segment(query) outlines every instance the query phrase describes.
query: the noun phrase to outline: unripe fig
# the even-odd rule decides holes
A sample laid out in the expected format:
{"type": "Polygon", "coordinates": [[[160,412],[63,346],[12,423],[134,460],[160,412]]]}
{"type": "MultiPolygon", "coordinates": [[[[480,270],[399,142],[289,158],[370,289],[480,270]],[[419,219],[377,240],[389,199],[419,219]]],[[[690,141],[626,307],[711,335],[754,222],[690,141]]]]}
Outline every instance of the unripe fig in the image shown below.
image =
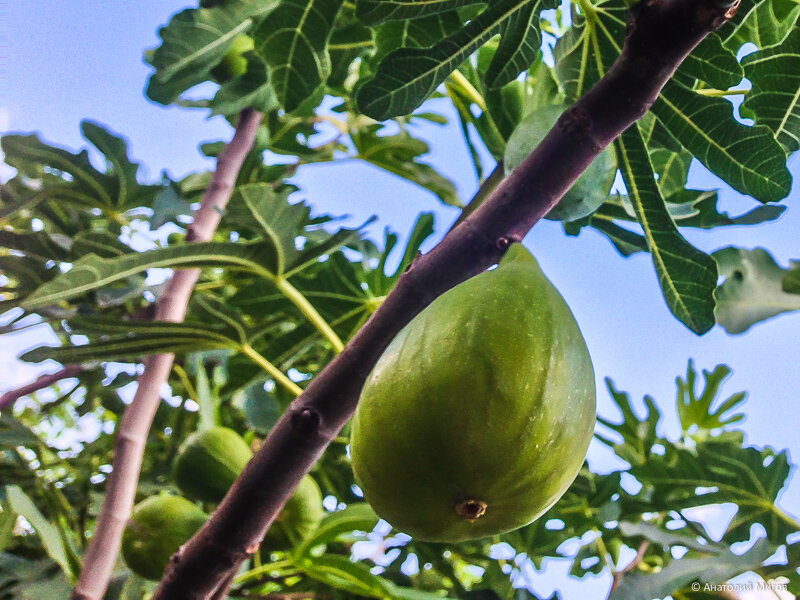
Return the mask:
{"type": "Polygon", "coordinates": [[[149,497],[135,506],[122,537],[122,554],[126,563],[131,570],[144,578],[157,581],[161,578],[172,555],[198,531],[207,520],[208,515],[187,499],[177,496],[162,494],[149,497]]]}
{"type": "Polygon", "coordinates": [[[212,69],[211,73],[215,80],[220,83],[224,83],[242,75],[246,72],[248,61],[243,55],[248,52],[254,49],[254,40],[249,36],[244,34],[235,38],[231,46],[222,58],[221,62],[212,69]]]}
{"type": "Polygon", "coordinates": [[[196,432],[184,441],[173,465],[173,478],[183,493],[192,498],[208,502],[219,502],[224,496],[251,458],[253,453],[249,446],[239,434],[231,429],[223,427],[214,427],[196,432]]]}
{"type": "Polygon", "coordinates": [[[299,485],[268,530],[262,545],[264,551],[284,550],[295,545],[316,530],[324,515],[321,491],[312,477],[307,475],[301,481],[299,485]]]}
{"type": "MultiPolygon", "coordinates": [[[[558,203],[545,217],[550,220],[556,220],[569,222],[589,216],[607,200],[616,174],[616,158],[613,148],[607,147],[590,165],[558,203]]],[[[510,173],[535,149],[554,125],[566,107],[559,105],[548,105],[540,108],[526,115],[511,135],[507,143],[504,163],[506,172],[510,173]]]]}
{"type": "Polygon", "coordinates": [[[406,326],[387,347],[366,381],[352,426],[351,457],[356,481],[376,513],[396,528],[420,540],[454,542],[485,537],[516,529],[538,518],[566,491],[582,466],[595,423],[595,381],[591,360],[584,340],[569,307],[524,246],[513,244],[498,268],[472,278],[441,295],[406,326]]]}

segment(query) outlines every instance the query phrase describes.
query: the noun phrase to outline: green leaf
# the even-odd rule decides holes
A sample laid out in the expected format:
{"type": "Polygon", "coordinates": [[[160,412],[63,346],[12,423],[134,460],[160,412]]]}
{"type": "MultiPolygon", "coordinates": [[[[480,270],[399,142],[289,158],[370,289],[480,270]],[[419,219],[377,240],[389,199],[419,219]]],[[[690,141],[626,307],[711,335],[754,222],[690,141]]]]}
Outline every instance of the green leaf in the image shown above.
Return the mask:
{"type": "Polygon", "coordinates": [[[785,154],[770,130],[763,126],[748,127],[733,120],[730,103],[724,99],[701,96],[672,79],[667,84],[651,110],[670,133],[705,166],[739,192],[750,195],[763,202],[777,201],[787,196],[791,188],[791,176],[786,166],[785,154]]]}
{"type": "Polygon", "coordinates": [[[255,53],[251,52],[246,54],[247,64],[247,69],[244,74],[222,84],[214,97],[209,104],[213,115],[221,115],[233,117],[246,108],[253,108],[263,113],[267,113],[278,108],[278,102],[269,80],[268,66],[255,53]]]}
{"type": "MultiPolygon", "coordinates": [[[[650,158],[655,172],[658,176],[658,185],[662,195],[666,198],[672,194],[685,190],[689,169],[693,158],[691,154],[684,150],[677,152],[667,148],[651,145],[647,141],[650,158]]],[[[644,130],[640,125],[640,129],[644,134],[644,130]]]]}
{"type": "Polygon", "coordinates": [[[781,216],[786,210],[786,206],[774,205],[762,205],[740,215],[732,216],[725,212],[720,212],[717,206],[718,200],[718,194],[714,191],[702,191],[685,189],[676,192],[665,198],[670,215],[679,227],[695,227],[705,229],[709,229],[722,226],[743,225],[752,225],[774,220],[781,216]]]}
{"type": "Polygon", "coordinates": [[[791,468],[786,451],[778,453],[769,448],[761,449],[741,446],[742,436],[738,435],[707,439],[693,448],[676,446],[665,441],[661,442],[665,449],[663,455],[651,454],[645,464],[631,466],[630,473],[643,484],[646,501],[640,506],[643,512],[667,510],[678,511],[692,507],[728,503],[736,505],[737,509],[723,537],[728,544],[750,539],[751,526],[761,524],[767,532],[768,539],[775,545],[784,544],[786,536],[796,531],[796,523],[777,506],[776,501],[790,474],[791,468]]]}
{"type": "Polygon", "coordinates": [[[446,205],[455,206],[462,206],[454,183],[427,164],[418,159],[429,152],[429,146],[423,141],[413,137],[405,131],[395,135],[379,135],[381,131],[380,125],[372,125],[351,131],[351,138],[359,158],[431,191],[446,205]]]}
{"type": "Polygon", "coordinates": [[[728,549],[724,544],[704,543],[698,540],[696,535],[691,537],[685,533],[670,530],[666,530],[646,521],[635,522],[621,521],[618,526],[622,534],[628,537],[641,537],[664,547],[682,546],[699,552],[718,555],[728,549]]]}
{"type": "Polygon", "coordinates": [[[625,575],[620,586],[609,594],[609,600],[640,600],[644,598],[662,598],[670,595],[695,582],[715,584],[722,583],[735,576],[758,568],[774,550],[765,539],[760,539],[750,550],[743,554],[736,554],[729,550],[711,557],[695,558],[685,557],[671,562],[662,569],[651,574],[637,571],[625,575]]]}
{"type": "Polygon", "coordinates": [[[396,585],[389,581],[384,579],[383,585],[388,589],[388,597],[394,600],[453,600],[449,597],[443,596],[439,593],[428,592],[423,590],[409,587],[403,587],[396,585]]]}
{"type": "Polygon", "coordinates": [[[624,3],[609,3],[603,4],[603,10],[596,13],[591,21],[577,12],[574,4],[572,10],[573,26],[559,39],[553,51],[555,58],[555,70],[562,87],[569,101],[575,101],[581,96],[605,74],[621,51],[625,33],[629,10],[624,3]]]}
{"type": "Polygon", "coordinates": [[[84,138],[96,147],[105,158],[108,174],[113,175],[111,182],[111,192],[114,198],[114,205],[118,208],[141,205],[140,195],[141,191],[137,181],[139,165],[129,160],[127,144],[124,138],[112,134],[101,125],[90,121],[82,121],[80,127],[84,138]]]}
{"type": "Polygon", "coordinates": [[[698,335],[704,333],[714,326],[714,291],[716,287],[717,275],[716,265],[712,258],[693,247],[682,237],[665,206],[652,173],[652,167],[639,130],[634,126],[624,132],[616,142],[617,156],[625,185],[646,239],[666,302],[675,316],[698,335]]]}
{"type": "Polygon", "coordinates": [[[717,89],[724,90],[739,84],[744,76],[742,67],[737,60],[735,53],[723,46],[721,38],[716,34],[712,33],[701,42],[678,68],[677,76],[684,76],[702,81],[717,89]]]}
{"type": "Polygon", "coordinates": [[[37,437],[35,433],[17,419],[5,413],[0,418],[0,445],[7,447],[23,446],[29,448],[36,448],[43,445],[42,441],[37,437]]]}
{"type": "Polygon", "coordinates": [[[69,597],[73,587],[67,580],[64,573],[57,564],[48,559],[29,560],[10,553],[1,553],[0,558],[0,584],[5,598],[13,598],[13,600],[62,600],[69,597]]]}
{"type": "MultiPolygon", "coordinates": [[[[781,45],[765,49],[747,56],[743,61],[746,76],[752,83],[752,88],[748,93],[742,108],[744,115],[755,115],[756,122],[768,126],[788,154],[800,149],[800,28],[795,28],[781,45]]],[[[795,4],[796,8],[800,13],[800,4],[795,4]]]]}
{"type": "Polygon", "coordinates": [[[503,26],[501,33],[501,40],[486,73],[486,84],[491,88],[501,87],[512,81],[532,64],[540,51],[541,41],[541,34],[539,30],[538,16],[542,2],[535,0],[529,2],[509,18],[503,26]]]}
{"type": "Polygon", "coordinates": [[[179,185],[173,182],[169,182],[155,197],[153,205],[153,214],[150,220],[150,227],[151,231],[155,231],[168,222],[173,222],[177,224],[182,224],[178,221],[179,217],[191,215],[192,213],[191,205],[183,196],[179,185]]]}
{"type": "Polygon", "coordinates": [[[528,4],[528,0],[497,0],[462,29],[428,49],[403,48],[391,53],[381,61],[375,77],[363,85],[357,93],[358,106],[361,112],[377,120],[382,120],[395,116],[409,114],[416,108],[462,63],[474,52],[501,30],[503,26],[528,4]]]}
{"type": "Polygon", "coordinates": [[[84,231],[73,237],[72,256],[78,259],[88,254],[93,253],[104,258],[111,258],[121,256],[131,252],[131,247],[120,241],[118,237],[113,234],[106,231],[84,231]]]}
{"type": "Polygon", "coordinates": [[[10,250],[15,250],[23,253],[27,256],[42,260],[68,260],[71,255],[73,240],[67,236],[59,234],[50,234],[45,231],[34,231],[18,232],[2,229],[0,233],[0,247],[10,250]]]}
{"type": "Polygon", "coordinates": [[[229,219],[239,226],[257,229],[265,244],[269,244],[276,259],[271,269],[276,277],[287,278],[314,263],[323,255],[330,253],[357,237],[358,231],[367,225],[371,220],[360,227],[353,229],[343,228],[333,234],[318,231],[312,232],[307,230],[310,220],[310,208],[304,203],[289,204],[285,193],[276,193],[272,185],[267,183],[254,183],[237,187],[229,207],[229,219]],[[308,238],[302,249],[298,250],[296,244],[296,238],[302,235],[308,238]]]}
{"type": "MultiPolygon", "coordinates": [[[[204,349],[217,349],[222,348],[239,349],[240,343],[236,339],[232,339],[208,325],[201,323],[143,322],[132,322],[118,322],[120,333],[93,340],[85,345],[74,345],[58,347],[41,346],[23,353],[19,359],[28,362],[40,362],[46,360],[55,360],[62,363],[74,363],[112,361],[128,362],[141,360],[145,356],[153,354],[170,353],[182,354],[204,349]]],[[[75,333],[88,333],[91,325],[96,329],[100,326],[106,333],[115,330],[111,321],[82,319],[74,321],[75,333]]]]}
{"type": "Polygon", "coordinates": [[[379,519],[370,506],[366,502],[352,504],[340,511],[332,513],[325,517],[313,535],[305,540],[295,549],[293,554],[297,560],[310,556],[310,552],[314,547],[332,542],[341,535],[357,530],[367,532],[372,531],[377,524],[379,519]]]}
{"type": "Polygon", "coordinates": [[[44,143],[35,135],[8,135],[3,137],[1,143],[6,163],[35,179],[42,178],[42,188],[38,193],[46,198],[73,205],[117,211],[140,206],[149,206],[160,187],[140,185],[136,180],[140,165],[130,161],[125,140],[96,123],[84,120],[80,125],[84,137],[98,149],[105,159],[107,170],[104,174],[92,165],[86,149],[76,153],[44,143]]]}
{"type": "Polygon", "coordinates": [[[278,101],[289,112],[295,110],[307,99],[315,94],[325,81],[331,69],[330,60],[326,46],[343,0],[283,0],[253,32],[256,51],[269,65],[271,82],[278,101]]]}
{"type": "Polygon", "coordinates": [[[188,9],[175,14],[167,25],[158,31],[163,43],[147,56],[147,60],[155,69],[149,80],[146,93],[151,100],[163,104],[175,103],[183,92],[208,79],[211,69],[219,63],[236,38],[251,29],[255,21],[272,11],[279,4],[279,0],[230,0],[210,8],[188,9]]]}
{"type": "Polygon", "coordinates": [[[375,48],[375,59],[381,59],[391,52],[400,48],[428,48],[460,28],[462,22],[456,10],[444,13],[400,21],[389,21],[376,27],[375,48]]]}
{"type": "Polygon", "coordinates": [[[717,402],[718,394],[722,385],[731,373],[731,369],[725,365],[719,365],[712,371],[703,370],[703,377],[705,382],[702,394],[698,397],[696,391],[696,372],[690,359],[685,380],[678,377],[676,381],[678,389],[677,400],[678,415],[684,432],[697,440],[701,440],[709,436],[712,431],[743,421],[745,417],[743,413],[728,414],[746,400],[747,392],[736,393],[721,402],[717,402]],[[715,411],[711,408],[715,404],[715,411]]]}
{"type": "Polygon", "coordinates": [[[29,522],[40,538],[46,552],[61,568],[68,578],[74,577],[63,541],[57,530],[39,510],[30,498],[17,485],[7,485],[4,490],[12,511],[24,517],[29,522]]]}
{"type": "Polygon", "coordinates": [[[782,288],[784,292],[791,294],[800,294],[800,263],[797,261],[793,261],[794,266],[789,272],[784,275],[782,283],[782,288]]]}
{"type": "Polygon", "coordinates": [[[627,257],[638,252],[647,252],[649,251],[646,239],[641,235],[620,226],[612,221],[608,220],[599,219],[594,215],[590,221],[592,227],[606,236],[621,255],[627,257]]]}
{"type": "Polygon", "coordinates": [[[735,52],[744,44],[750,42],[762,49],[779,44],[793,28],[800,14],[800,5],[794,0],[751,0],[743,2],[738,12],[736,19],[731,22],[736,27],[725,40],[725,45],[735,52]]]}
{"type": "Polygon", "coordinates": [[[481,0],[428,0],[424,2],[417,0],[394,0],[390,2],[383,0],[357,0],[356,9],[357,16],[364,24],[373,25],[388,21],[399,21],[411,20],[432,15],[436,15],[459,8],[477,4],[481,0]]]}
{"type": "Polygon", "coordinates": [[[344,19],[344,23],[337,23],[337,27],[332,32],[327,46],[331,64],[331,68],[326,83],[328,88],[336,90],[345,90],[351,67],[355,60],[367,54],[374,46],[372,30],[364,26],[356,20],[344,19]]]}
{"type": "Polygon", "coordinates": [[[780,267],[766,250],[759,248],[752,250],[733,247],[728,247],[717,251],[713,255],[718,265],[721,275],[726,278],[716,291],[717,305],[715,312],[717,322],[730,334],[743,333],[756,323],[768,319],[781,313],[800,309],[800,295],[785,292],[783,282],[789,271],[780,267]]]}
{"type": "Polygon", "coordinates": [[[383,579],[371,573],[369,567],[363,563],[353,562],[348,557],[330,554],[326,554],[322,556],[306,558],[298,566],[307,575],[332,587],[361,596],[376,598],[387,598],[389,591],[383,579]]]}
{"type": "Polygon", "coordinates": [[[594,434],[599,440],[613,449],[619,457],[633,465],[641,465],[646,463],[651,454],[653,446],[658,439],[658,424],[661,415],[652,397],[645,395],[644,400],[647,411],[646,417],[640,418],[634,410],[627,393],[616,390],[611,379],[605,378],[606,385],[613,402],[618,406],[623,418],[620,423],[613,423],[602,417],[597,418],[599,423],[617,433],[621,438],[621,442],[615,442],[598,434],[594,434]]]}
{"type": "Polygon", "coordinates": [[[158,249],[111,258],[102,258],[92,253],[77,261],[73,268],[41,286],[32,294],[25,299],[26,310],[35,310],[59,302],[75,298],[85,293],[105,286],[151,268],[180,268],[218,266],[229,266],[252,271],[266,277],[273,277],[276,272],[277,258],[274,247],[267,243],[247,244],[227,242],[205,242],[158,249]]]}
{"type": "MultiPolygon", "coordinates": [[[[264,381],[259,379],[238,392],[237,396],[241,394],[243,398],[245,416],[249,428],[253,429],[262,435],[267,435],[282,414],[275,396],[264,389],[264,381]]],[[[236,401],[242,401],[236,397],[236,401]]]]}

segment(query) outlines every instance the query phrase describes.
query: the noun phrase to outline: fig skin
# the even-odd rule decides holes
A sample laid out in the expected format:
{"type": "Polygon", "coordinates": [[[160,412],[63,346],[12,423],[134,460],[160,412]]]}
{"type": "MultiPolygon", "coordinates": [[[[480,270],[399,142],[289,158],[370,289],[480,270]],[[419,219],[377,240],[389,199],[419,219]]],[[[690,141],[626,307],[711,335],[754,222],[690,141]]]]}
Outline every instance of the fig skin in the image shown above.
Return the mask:
{"type": "Polygon", "coordinates": [[[126,525],[122,538],[122,555],[129,568],[137,574],[147,579],[158,581],[162,576],[173,554],[197,532],[208,519],[208,515],[193,503],[183,497],[161,494],[146,499],[135,506],[131,517],[126,525]]]}
{"type": "Polygon", "coordinates": [[[248,60],[243,55],[248,52],[254,50],[254,40],[246,34],[242,34],[234,39],[229,49],[223,57],[220,63],[211,70],[211,74],[218,83],[224,83],[245,74],[247,70],[248,60]]]}
{"type": "Polygon", "coordinates": [[[527,250],[515,243],[497,269],[480,274],[441,295],[398,334],[380,358],[364,386],[352,426],[351,455],[355,478],[375,512],[397,529],[423,541],[458,542],[503,533],[528,524],[546,512],[569,487],[582,466],[595,423],[596,411],[594,372],[586,344],[569,307],[527,250]]]}
{"type": "Polygon", "coordinates": [[[249,446],[239,434],[231,429],[223,427],[213,427],[192,434],[184,441],[173,465],[173,478],[181,491],[189,497],[204,501],[219,503],[252,457],[253,453],[249,446]]]}
{"type": "Polygon", "coordinates": [[[269,552],[286,549],[294,546],[317,529],[324,515],[324,510],[322,504],[322,495],[320,489],[312,477],[307,475],[302,480],[293,494],[281,510],[277,518],[272,524],[266,534],[261,547],[262,551],[269,552]]]}

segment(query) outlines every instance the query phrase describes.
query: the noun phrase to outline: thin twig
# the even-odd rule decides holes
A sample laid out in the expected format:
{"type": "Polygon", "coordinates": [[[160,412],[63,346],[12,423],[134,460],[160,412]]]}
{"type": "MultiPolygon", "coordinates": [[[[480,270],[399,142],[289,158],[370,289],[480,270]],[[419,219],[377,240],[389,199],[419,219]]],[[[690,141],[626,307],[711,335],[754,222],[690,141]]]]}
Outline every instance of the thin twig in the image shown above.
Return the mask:
{"type": "Polygon", "coordinates": [[[626,574],[636,569],[642,562],[648,549],[650,544],[649,540],[644,540],[640,545],[634,558],[628,565],[614,574],[611,590],[612,592],[618,588],[626,574]]]}
{"type": "Polygon", "coordinates": [[[219,588],[220,582],[252,556],[273,520],[301,481],[355,411],[361,387],[378,358],[398,332],[438,296],[499,261],[511,243],[521,241],[534,224],[554,206],[605,147],[646,113],[679,65],[700,42],[736,11],[720,8],[716,0],[646,0],[637,5],[621,55],[604,77],[564,114],[538,147],[499,185],[489,199],[450,233],[430,252],[417,258],[399,279],[393,290],[340,354],[323,369],[288,408],[206,524],[174,556],[152,600],[205,600],[219,588]]]}
{"type": "MultiPolygon", "coordinates": [[[[119,552],[122,533],[133,506],[146,440],[153,418],[161,400],[160,390],[167,381],[174,359],[173,353],[148,357],[145,361],[145,372],[139,377],[136,395],[125,411],[117,432],[112,468],[95,531],[84,558],[83,568],[72,596],[72,600],[102,600],[109,581],[119,552]]],[[[201,206],[196,213],[186,235],[186,242],[206,241],[211,239],[234,188],[235,182],[243,162],[253,145],[262,116],[259,112],[247,109],[241,113],[233,138],[218,158],[216,170],[207,189],[201,206]]],[[[155,306],[155,320],[178,322],[183,321],[194,286],[199,277],[199,269],[186,269],[175,272],[155,306]]]]}
{"type": "Polygon", "coordinates": [[[7,409],[19,399],[51,386],[65,379],[77,377],[83,370],[80,365],[68,365],[55,373],[42,375],[32,382],[16,389],[5,392],[0,398],[0,411],[7,409]]]}

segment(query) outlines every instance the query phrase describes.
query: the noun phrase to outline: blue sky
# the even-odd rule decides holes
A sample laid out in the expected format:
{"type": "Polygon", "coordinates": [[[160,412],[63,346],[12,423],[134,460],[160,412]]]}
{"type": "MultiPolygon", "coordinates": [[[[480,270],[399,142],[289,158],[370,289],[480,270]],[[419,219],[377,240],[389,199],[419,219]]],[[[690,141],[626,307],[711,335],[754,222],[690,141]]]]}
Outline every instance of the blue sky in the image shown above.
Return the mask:
{"type": "MultiPolygon", "coordinates": [[[[569,239],[557,224],[542,221],[525,240],[572,308],[589,344],[598,378],[598,411],[607,418],[617,417],[601,379],[609,376],[638,402],[645,393],[654,396],[665,412],[667,429],[674,432],[677,422],[674,407],[675,377],[685,373],[687,360],[694,357],[696,367],[710,369],[723,362],[735,370],[724,392],[749,391],[744,428],[749,444],[788,448],[796,461],[800,461],[800,437],[797,426],[799,377],[797,341],[800,337],[800,314],[783,316],[758,325],[742,336],[729,336],[719,327],[699,338],[673,318],[664,304],[649,255],[621,258],[604,238],[590,231],[569,239]]],[[[212,166],[197,150],[200,142],[230,138],[231,128],[220,118],[207,119],[204,111],[164,107],[147,101],[142,92],[149,70],[142,60],[143,51],[157,44],[156,29],[186,3],[178,0],[142,0],[124,9],[122,3],[88,0],[79,3],[32,1],[8,4],[5,38],[5,76],[0,80],[0,131],[39,131],[45,140],[73,149],[84,145],[77,126],[83,117],[98,121],[129,138],[133,156],[148,167],[147,176],[155,180],[164,169],[174,177],[212,166]]],[[[433,195],[364,164],[349,162],[338,165],[305,166],[297,178],[303,196],[321,212],[352,215],[353,224],[377,214],[376,235],[387,225],[404,235],[420,210],[436,212],[438,231],[444,231],[457,213],[440,205],[433,195]]],[[[799,200],[800,188],[797,184],[787,202],[791,208],[778,222],[756,227],[687,232],[688,239],[708,252],[729,245],[767,248],[781,264],[800,256],[800,209],[790,206],[799,200]]],[[[434,142],[429,160],[456,182],[464,199],[473,193],[476,182],[457,126],[421,128],[420,136],[434,142]]],[[[41,367],[17,364],[13,356],[46,337],[6,338],[0,352],[0,392],[30,380],[41,367]]],[[[756,205],[730,189],[722,189],[722,207],[736,214],[756,205]]],[[[795,476],[782,498],[783,507],[800,517],[800,477],[795,476]]],[[[700,167],[692,169],[692,181],[698,189],[724,186],[700,167]]],[[[609,463],[595,447],[590,455],[600,466],[609,463]]],[[[800,180],[800,164],[796,155],[789,165],[800,180]]],[[[0,177],[8,177],[8,169],[0,166],[0,177]]]]}

